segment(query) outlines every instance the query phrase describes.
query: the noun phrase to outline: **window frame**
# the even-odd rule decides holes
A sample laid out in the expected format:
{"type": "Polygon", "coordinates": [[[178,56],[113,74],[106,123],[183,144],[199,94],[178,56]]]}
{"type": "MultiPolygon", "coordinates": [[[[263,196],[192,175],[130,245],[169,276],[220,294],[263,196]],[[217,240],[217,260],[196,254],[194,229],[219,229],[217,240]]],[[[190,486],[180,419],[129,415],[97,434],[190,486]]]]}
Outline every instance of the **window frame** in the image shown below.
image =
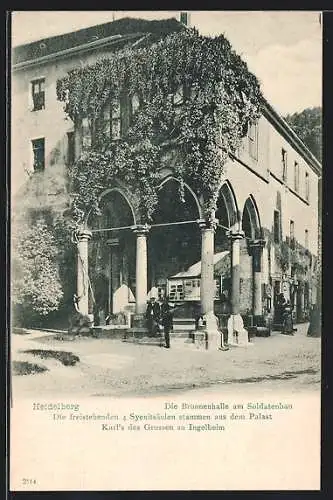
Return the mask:
{"type": "Polygon", "coordinates": [[[35,139],[31,139],[32,155],[32,160],[33,172],[41,172],[45,170],[45,146],[46,140],[45,142],[45,137],[40,137],[35,139]],[[36,168],[37,159],[36,155],[36,151],[39,151],[35,144],[39,142],[44,146],[42,148],[38,148],[44,150],[43,151],[42,166],[43,167],[38,167],[36,168]]]}
{"type": "Polygon", "coordinates": [[[118,97],[113,97],[110,102],[110,137],[112,141],[120,140],[121,138],[122,133],[121,118],[121,98],[120,96],[118,97]],[[117,134],[114,133],[115,128],[117,125],[117,134]],[[117,105],[117,113],[115,112],[116,108],[117,105]]]}
{"type": "Polygon", "coordinates": [[[280,210],[276,209],[274,209],[273,216],[273,235],[274,243],[281,243],[281,215],[280,210]],[[278,217],[277,223],[276,220],[276,214],[278,217]]]}
{"type": "Polygon", "coordinates": [[[283,147],[281,150],[282,160],[281,158],[282,164],[282,180],[285,182],[287,182],[288,178],[288,156],[287,149],[286,151],[283,147]]]}
{"type": "Polygon", "coordinates": [[[134,93],[130,98],[130,113],[131,119],[135,116],[139,109],[141,105],[141,103],[139,95],[136,93],[134,93]]]}
{"type": "Polygon", "coordinates": [[[31,106],[31,110],[34,111],[40,111],[44,109],[45,109],[46,97],[45,87],[46,81],[45,77],[39,77],[41,78],[37,78],[30,81],[30,90],[31,106]],[[42,104],[36,105],[36,101],[37,97],[35,96],[42,96],[42,104]],[[39,91],[35,93],[35,89],[37,85],[39,87],[39,91]],[[43,90],[41,90],[41,85],[43,85],[43,90]]]}
{"type": "Polygon", "coordinates": [[[310,200],[310,179],[309,172],[307,171],[305,171],[305,198],[308,203],[310,200]]]}
{"type": "Polygon", "coordinates": [[[300,170],[300,166],[298,162],[298,161],[295,160],[294,163],[294,190],[297,192],[299,192],[300,170]]]}
{"type": "Polygon", "coordinates": [[[249,123],[248,128],[247,134],[248,142],[248,149],[249,155],[253,160],[258,161],[258,122],[251,122],[253,123],[249,123]],[[252,135],[251,131],[253,130],[255,131],[252,135]]]}

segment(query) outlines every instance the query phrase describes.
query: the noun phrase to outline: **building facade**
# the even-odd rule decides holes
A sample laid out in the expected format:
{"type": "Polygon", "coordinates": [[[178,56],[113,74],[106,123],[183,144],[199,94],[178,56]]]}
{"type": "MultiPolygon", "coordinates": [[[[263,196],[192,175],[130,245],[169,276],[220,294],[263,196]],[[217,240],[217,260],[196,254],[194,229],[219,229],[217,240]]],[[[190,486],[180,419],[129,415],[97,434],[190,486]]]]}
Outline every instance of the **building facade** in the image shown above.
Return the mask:
{"type": "MultiPolygon", "coordinates": [[[[263,325],[265,316],[273,316],[279,293],[292,302],[296,321],[305,320],[316,297],[315,265],[318,254],[318,183],[321,176],[321,165],[269,103],[263,102],[261,119],[249,126],[240,148],[229,158],[221,178],[216,210],[212,217],[207,217],[202,200],[189,181],[184,187],[184,200],[178,201],[179,180],[176,174],[177,146],[169,146],[158,174],[158,203],[151,222],[142,219],[136,197],[130,186],[118,181],[106,186],[100,196],[101,216],[87,218],[87,226],[75,237],[78,250],[77,269],[77,290],[82,311],[89,314],[96,306],[104,318],[121,313],[132,314],[139,320],[145,311],[147,299],[150,295],[168,294],[171,300],[183,304],[182,314],[186,316],[207,315],[213,312],[218,316],[225,313],[233,320],[227,324],[230,331],[242,331],[244,318],[252,324],[263,325]]],[[[95,136],[86,119],[75,125],[64,112],[62,103],[57,100],[56,83],[72,69],[90,65],[127,45],[144,46],[157,33],[187,29],[175,19],[166,24],[162,22],[152,30],[149,21],[120,34],[121,26],[116,31],[117,21],[60,37],[54,37],[14,49],[12,85],[12,195],[14,211],[30,175],[36,172],[59,171],[59,179],[65,179],[67,167],[91,147],[95,136]]],[[[130,103],[114,102],[105,120],[110,134],[119,139],[129,115],[122,107],[129,106],[132,114],[139,104],[134,95],[130,103]]],[[[46,193],[51,197],[57,194],[58,186],[54,193],[46,193]]],[[[66,191],[65,182],[59,188],[66,191]]]]}

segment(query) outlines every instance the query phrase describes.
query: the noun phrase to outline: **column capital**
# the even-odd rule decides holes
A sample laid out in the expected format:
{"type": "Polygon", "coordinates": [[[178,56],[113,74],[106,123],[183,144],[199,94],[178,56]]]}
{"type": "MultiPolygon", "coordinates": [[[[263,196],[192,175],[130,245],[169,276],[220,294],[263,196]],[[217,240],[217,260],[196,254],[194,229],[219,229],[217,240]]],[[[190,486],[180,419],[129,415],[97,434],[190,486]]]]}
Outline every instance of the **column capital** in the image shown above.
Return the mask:
{"type": "Polygon", "coordinates": [[[256,240],[251,240],[250,243],[250,247],[253,249],[261,249],[265,247],[266,243],[267,242],[263,239],[260,239],[256,240]]]}
{"type": "Polygon", "coordinates": [[[132,227],[133,232],[138,236],[143,235],[149,234],[148,233],[151,227],[147,224],[143,224],[141,225],[137,225],[132,227]]]}
{"type": "Polygon", "coordinates": [[[80,229],[76,231],[76,236],[79,242],[85,241],[89,241],[90,240],[92,236],[92,232],[90,230],[86,229],[80,229]]]}
{"type": "Polygon", "coordinates": [[[245,236],[245,234],[243,230],[238,230],[240,229],[234,230],[230,229],[226,234],[229,240],[230,239],[232,241],[236,240],[240,240],[244,238],[245,236]]]}
{"type": "Polygon", "coordinates": [[[219,221],[217,218],[213,217],[209,218],[201,219],[197,220],[197,222],[201,230],[212,229],[215,231],[218,223],[219,221]]]}

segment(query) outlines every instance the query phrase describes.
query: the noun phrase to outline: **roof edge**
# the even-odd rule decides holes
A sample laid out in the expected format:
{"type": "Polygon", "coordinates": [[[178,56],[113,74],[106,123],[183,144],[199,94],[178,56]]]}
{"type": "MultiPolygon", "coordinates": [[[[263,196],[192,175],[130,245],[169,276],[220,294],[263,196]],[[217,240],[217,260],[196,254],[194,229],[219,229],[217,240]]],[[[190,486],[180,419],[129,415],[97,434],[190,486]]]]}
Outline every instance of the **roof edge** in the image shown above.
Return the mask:
{"type": "Polygon", "coordinates": [[[12,65],[12,70],[17,71],[21,69],[26,69],[27,67],[34,66],[38,64],[42,64],[59,58],[60,57],[67,57],[74,54],[80,52],[80,53],[97,48],[110,45],[119,41],[125,41],[134,38],[142,37],[146,33],[135,33],[131,34],[127,34],[123,35],[118,34],[94,41],[77,46],[66,49],[33,59],[28,60],[17,63],[12,65]]]}
{"type": "Polygon", "coordinates": [[[317,159],[309,149],[289,125],[282,117],[264,97],[263,99],[263,113],[265,117],[275,125],[279,132],[281,132],[285,137],[293,146],[297,151],[311,166],[314,171],[320,176],[322,175],[322,166],[321,162],[317,159]]]}

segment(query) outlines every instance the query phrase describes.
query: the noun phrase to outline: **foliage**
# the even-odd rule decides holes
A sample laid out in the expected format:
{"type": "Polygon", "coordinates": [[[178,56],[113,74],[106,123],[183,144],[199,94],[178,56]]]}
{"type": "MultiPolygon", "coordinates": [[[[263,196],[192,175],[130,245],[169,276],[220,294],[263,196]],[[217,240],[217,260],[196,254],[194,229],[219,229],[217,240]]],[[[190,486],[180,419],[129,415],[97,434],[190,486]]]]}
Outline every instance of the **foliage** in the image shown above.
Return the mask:
{"type": "Polygon", "coordinates": [[[50,231],[42,215],[37,220],[34,225],[27,225],[24,230],[21,225],[19,233],[13,234],[12,279],[12,296],[13,304],[20,305],[23,310],[28,310],[33,316],[42,317],[57,309],[63,296],[62,288],[59,277],[58,248],[56,240],[54,236],[50,231]]]}
{"type": "Polygon", "coordinates": [[[238,148],[249,123],[259,118],[261,97],[258,80],[249,72],[246,64],[232,49],[227,39],[222,35],[215,38],[202,37],[193,29],[174,33],[145,48],[126,48],[90,66],[70,71],[66,76],[57,82],[58,100],[65,102],[65,110],[77,125],[86,117],[95,132],[94,146],[84,153],[72,169],[73,215],[80,222],[89,209],[98,214],[98,197],[102,190],[116,178],[124,181],[139,198],[140,211],[146,220],[150,220],[157,202],[156,194],[158,173],[166,144],[172,142],[176,144],[180,155],[175,172],[182,188],[184,181],[189,179],[192,186],[205,200],[207,212],[214,208],[224,165],[230,154],[238,148]],[[134,116],[127,132],[120,141],[113,142],[103,133],[103,112],[112,99],[126,95],[137,95],[141,104],[134,116]],[[174,103],[175,94],[181,87],[184,93],[184,104],[179,106],[174,103]]]}
{"type": "Polygon", "coordinates": [[[316,156],[317,159],[321,161],[322,157],[322,142],[321,138],[322,130],[322,111],[320,107],[315,107],[313,108],[308,108],[299,113],[295,113],[291,115],[287,115],[285,119],[295,132],[308,147],[312,153],[316,156]]]}
{"type": "MultiPolygon", "coordinates": [[[[70,205],[70,201],[67,186],[66,171],[64,165],[53,165],[48,169],[42,172],[35,172],[22,187],[19,193],[19,199],[12,202],[12,279],[13,319],[26,325],[38,322],[44,324],[58,316],[58,310],[70,303],[74,292],[76,267],[75,256],[75,248],[71,241],[71,233],[73,229],[73,221],[65,215],[70,205]],[[47,263],[46,270],[40,273],[39,269],[43,268],[43,262],[38,256],[36,262],[36,269],[32,273],[34,258],[40,251],[47,263]],[[56,290],[55,294],[49,289],[47,276],[51,276],[51,281],[56,290]],[[50,249],[46,248],[50,242],[50,249]],[[41,293],[37,293],[40,288],[41,293]]],[[[63,311],[66,316],[68,311],[63,311]]]]}
{"type": "Polygon", "coordinates": [[[275,246],[275,253],[277,262],[284,273],[286,273],[290,267],[292,276],[296,276],[300,277],[305,275],[309,268],[309,258],[300,244],[295,241],[292,247],[289,242],[283,241],[275,246]]]}
{"type": "Polygon", "coordinates": [[[289,245],[285,241],[281,241],[275,248],[275,253],[276,259],[280,267],[283,272],[287,272],[288,269],[290,264],[290,258],[291,250],[289,245]]]}

